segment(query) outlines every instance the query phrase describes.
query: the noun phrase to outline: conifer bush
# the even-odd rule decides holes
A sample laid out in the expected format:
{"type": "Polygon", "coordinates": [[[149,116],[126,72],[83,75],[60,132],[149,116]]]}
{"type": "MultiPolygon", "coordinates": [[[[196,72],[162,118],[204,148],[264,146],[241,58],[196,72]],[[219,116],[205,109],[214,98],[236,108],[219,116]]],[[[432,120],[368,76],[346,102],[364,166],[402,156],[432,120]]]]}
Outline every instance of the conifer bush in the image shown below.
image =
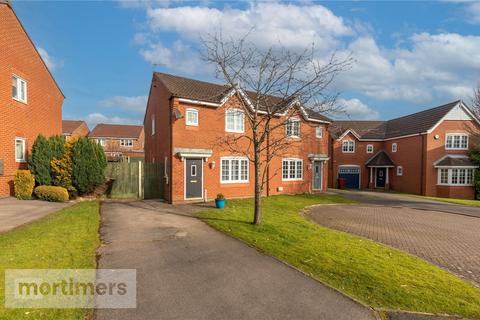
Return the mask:
{"type": "Polygon", "coordinates": [[[14,192],[17,199],[23,200],[27,200],[31,199],[35,184],[35,178],[29,170],[17,170],[14,179],[14,192]]]}
{"type": "Polygon", "coordinates": [[[34,142],[28,161],[28,167],[31,172],[35,177],[35,180],[38,185],[51,185],[51,175],[50,164],[52,156],[51,146],[49,142],[43,135],[39,135],[34,142]]]}

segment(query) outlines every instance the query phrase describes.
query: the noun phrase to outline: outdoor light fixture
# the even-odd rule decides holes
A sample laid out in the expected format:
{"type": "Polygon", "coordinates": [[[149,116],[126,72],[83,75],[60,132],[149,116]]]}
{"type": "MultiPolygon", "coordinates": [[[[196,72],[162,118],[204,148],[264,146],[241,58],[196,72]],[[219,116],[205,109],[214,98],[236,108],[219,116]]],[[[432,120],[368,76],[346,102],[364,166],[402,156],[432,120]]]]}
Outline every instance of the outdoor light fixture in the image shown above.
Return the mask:
{"type": "Polygon", "coordinates": [[[176,120],[178,120],[182,118],[183,118],[183,116],[180,111],[181,110],[176,109],[175,108],[174,113],[176,120]]]}
{"type": "Polygon", "coordinates": [[[435,140],[438,140],[440,137],[437,133],[434,137],[435,140]]]}
{"type": "Polygon", "coordinates": [[[210,167],[212,170],[215,169],[215,161],[213,161],[210,163],[210,167]]]}

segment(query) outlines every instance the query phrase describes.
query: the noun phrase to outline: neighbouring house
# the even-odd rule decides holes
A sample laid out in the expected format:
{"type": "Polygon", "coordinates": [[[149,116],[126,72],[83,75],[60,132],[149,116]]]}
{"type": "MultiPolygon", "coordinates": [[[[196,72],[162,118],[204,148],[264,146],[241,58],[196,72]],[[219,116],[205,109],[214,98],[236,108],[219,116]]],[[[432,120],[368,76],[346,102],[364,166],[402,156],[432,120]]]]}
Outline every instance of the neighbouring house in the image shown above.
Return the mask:
{"type": "Polygon", "coordinates": [[[89,132],[89,129],[85,121],[79,120],[62,120],[62,135],[64,136],[66,141],[67,141],[71,138],[75,138],[84,137],[88,136],[89,132]]]}
{"type": "Polygon", "coordinates": [[[0,197],[13,195],[13,179],[15,172],[19,169],[26,169],[29,151],[35,139],[41,134],[47,137],[53,135],[62,135],[62,107],[64,96],[62,92],[23,26],[16,15],[9,1],[0,0],[0,146],[0,197]]]}
{"type": "Polygon", "coordinates": [[[113,162],[122,161],[143,160],[144,156],[144,138],[145,138],[143,126],[139,125],[102,124],[97,124],[93,130],[88,134],[89,138],[94,140],[102,146],[105,152],[108,161],[113,162]]]}
{"type": "Polygon", "coordinates": [[[331,137],[330,152],[332,159],[330,163],[330,187],[338,187],[338,178],[346,179],[347,187],[355,189],[384,189],[429,196],[474,199],[475,193],[472,185],[475,167],[468,158],[468,150],[478,142],[480,128],[479,121],[463,101],[459,100],[437,107],[387,121],[334,121],[330,128],[331,137]]]}
{"type": "MultiPolygon", "coordinates": [[[[247,100],[251,93],[242,91],[237,88],[190,79],[162,73],[153,73],[146,113],[144,118],[145,134],[145,162],[150,163],[161,163],[164,168],[164,198],[171,203],[213,199],[219,192],[230,198],[254,196],[254,167],[247,157],[253,155],[248,153],[248,145],[245,145],[245,152],[233,153],[225,144],[226,138],[234,136],[250,135],[251,131],[244,110],[240,109],[238,95],[247,100]]],[[[328,144],[329,138],[328,127],[330,120],[320,114],[292,103],[294,116],[288,118],[288,124],[272,134],[280,134],[289,140],[289,147],[282,156],[275,157],[269,165],[267,184],[264,191],[267,195],[322,191],[326,190],[328,179],[328,144]]],[[[270,97],[272,102],[276,97],[270,97]]]]}

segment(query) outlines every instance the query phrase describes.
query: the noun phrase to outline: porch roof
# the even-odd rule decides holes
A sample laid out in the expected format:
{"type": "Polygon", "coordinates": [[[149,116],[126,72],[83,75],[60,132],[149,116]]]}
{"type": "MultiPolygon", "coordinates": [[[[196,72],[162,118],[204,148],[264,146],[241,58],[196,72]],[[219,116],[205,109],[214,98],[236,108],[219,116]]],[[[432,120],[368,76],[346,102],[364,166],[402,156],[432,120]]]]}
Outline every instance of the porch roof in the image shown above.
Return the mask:
{"type": "Polygon", "coordinates": [[[381,150],[366,162],[366,166],[369,167],[394,167],[395,165],[391,159],[385,151],[381,150]]]}
{"type": "Polygon", "coordinates": [[[174,153],[179,155],[179,156],[183,158],[188,157],[204,158],[208,158],[212,156],[213,152],[211,149],[206,149],[186,148],[174,148],[174,153]]]}
{"type": "Polygon", "coordinates": [[[435,162],[434,165],[436,168],[443,167],[464,167],[474,168],[479,167],[472,163],[468,156],[462,155],[446,155],[435,162]]]}

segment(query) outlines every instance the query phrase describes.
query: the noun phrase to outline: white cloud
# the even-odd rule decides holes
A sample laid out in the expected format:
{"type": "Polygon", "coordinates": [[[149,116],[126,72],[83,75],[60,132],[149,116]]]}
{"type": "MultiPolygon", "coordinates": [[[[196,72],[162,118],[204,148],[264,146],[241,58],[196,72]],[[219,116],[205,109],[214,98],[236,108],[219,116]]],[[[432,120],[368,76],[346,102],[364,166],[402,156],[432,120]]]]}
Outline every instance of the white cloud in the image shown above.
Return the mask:
{"type": "Polygon", "coordinates": [[[467,21],[473,24],[480,24],[480,2],[476,1],[478,2],[471,2],[467,5],[466,10],[467,17],[467,21]]]}
{"type": "Polygon", "coordinates": [[[56,58],[50,55],[49,54],[44,48],[38,47],[37,49],[40,55],[49,69],[52,71],[59,68],[63,67],[64,63],[63,60],[59,60],[56,58]]]}
{"type": "Polygon", "coordinates": [[[360,101],[359,99],[354,98],[349,100],[343,99],[338,99],[337,103],[340,107],[344,116],[349,119],[360,120],[377,120],[379,117],[379,113],[360,101]]]}
{"type": "Polygon", "coordinates": [[[122,124],[142,124],[140,123],[142,122],[137,119],[123,118],[115,116],[113,117],[109,117],[103,114],[99,113],[91,113],[87,115],[85,119],[90,128],[92,128],[96,126],[94,125],[101,123],[122,124]]]}
{"type": "Polygon", "coordinates": [[[114,96],[103,100],[98,103],[104,107],[117,107],[126,111],[138,112],[143,114],[146,108],[147,100],[147,96],[114,96]]]}

